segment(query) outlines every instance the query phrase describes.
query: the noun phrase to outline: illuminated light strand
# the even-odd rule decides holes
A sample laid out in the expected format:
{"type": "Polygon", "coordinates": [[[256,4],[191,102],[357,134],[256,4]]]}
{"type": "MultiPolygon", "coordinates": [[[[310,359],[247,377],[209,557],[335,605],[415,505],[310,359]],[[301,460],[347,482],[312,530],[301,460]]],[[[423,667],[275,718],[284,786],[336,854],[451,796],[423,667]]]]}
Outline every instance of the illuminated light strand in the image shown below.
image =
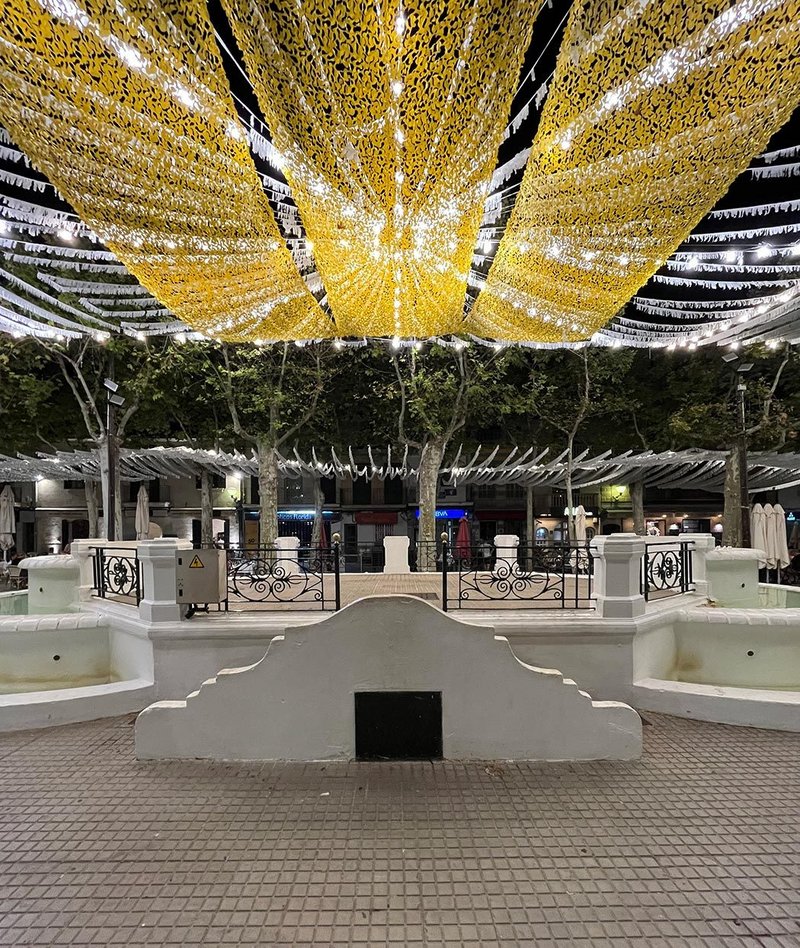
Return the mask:
{"type": "Polygon", "coordinates": [[[569,328],[574,320],[588,336],[607,323],[672,254],[791,113],[800,98],[800,1],[715,0],[677,16],[674,6],[589,0],[573,5],[558,62],[517,200],[485,285],[465,325],[472,331],[494,338],[566,341],[582,338],[569,328]],[[598,42],[598,25],[614,22],[598,42]]]}
{"type": "Polygon", "coordinates": [[[314,249],[314,255],[340,335],[428,337],[460,329],[466,279],[515,79],[529,40],[536,9],[520,0],[494,5],[477,2],[455,5],[442,0],[409,3],[330,0],[315,5],[289,0],[227,0],[224,4],[276,147],[285,160],[285,173],[314,249]]]}
{"type": "Polygon", "coordinates": [[[318,338],[333,332],[331,324],[305,286],[281,237],[247,148],[247,140],[234,109],[204,6],[145,0],[133,12],[105,0],[91,6],[91,15],[73,0],[9,0],[0,25],[0,118],[34,163],[69,200],[87,224],[155,297],[189,324],[204,331],[222,321],[219,337],[245,340],[258,330],[283,338],[318,338]]]}

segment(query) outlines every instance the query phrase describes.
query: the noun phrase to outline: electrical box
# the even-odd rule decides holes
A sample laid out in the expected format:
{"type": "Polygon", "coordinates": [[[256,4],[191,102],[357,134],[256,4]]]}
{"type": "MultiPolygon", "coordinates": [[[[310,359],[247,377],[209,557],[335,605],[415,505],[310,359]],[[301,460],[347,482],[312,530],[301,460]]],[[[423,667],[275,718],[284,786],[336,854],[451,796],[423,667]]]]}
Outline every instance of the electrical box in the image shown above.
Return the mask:
{"type": "Polygon", "coordinates": [[[178,550],[177,555],[177,602],[189,604],[206,603],[219,603],[227,600],[227,551],[217,549],[178,550]]]}

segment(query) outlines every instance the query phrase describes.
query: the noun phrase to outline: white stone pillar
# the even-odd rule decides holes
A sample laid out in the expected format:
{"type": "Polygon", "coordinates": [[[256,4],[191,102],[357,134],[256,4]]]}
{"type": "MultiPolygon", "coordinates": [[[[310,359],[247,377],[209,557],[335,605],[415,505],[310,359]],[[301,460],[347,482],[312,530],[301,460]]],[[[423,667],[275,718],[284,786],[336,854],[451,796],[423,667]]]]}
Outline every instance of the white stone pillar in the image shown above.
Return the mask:
{"type": "MultiPolygon", "coordinates": [[[[275,546],[277,550],[276,561],[277,570],[285,574],[296,574],[300,572],[298,557],[298,551],[300,543],[299,537],[293,536],[276,537],[275,546]]],[[[264,555],[269,559],[271,554],[267,553],[264,555]]]]}
{"type": "Polygon", "coordinates": [[[690,546],[690,555],[692,559],[692,576],[696,592],[709,596],[709,581],[707,569],[707,555],[716,549],[715,537],[710,534],[699,534],[697,535],[688,535],[687,542],[693,543],[693,550],[690,546]]]}
{"type": "Polygon", "coordinates": [[[139,562],[141,598],[139,605],[139,617],[148,623],[177,621],[181,618],[180,607],[177,601],[177,566],[176,551],[181,547],[174,537],[142,541],[136,545],[139,562]]]}
{"type": "Polygon", "coordinates": [[[518,572],[518,559],[517,552],[519,544],[519,536],[515,535],[495,535],[494,540],[496,555],[494,571],[509,572],[518,572]]]}
{"type": "Polygon", "coordinates": [[[642,560],[645,549],[645,538],[632,534],[614,534],[610,536],[597,537],[591,541],[590,550],[594,558],[595,574],[594,585],[598,615],[609,618],[631,618],[645,614],[646,603],[641,588],[641,578],[642,560]]]}
{"type": "Polygon", "coordinates": [[[383,540],[385,555],[385,564],[383,570],[383,574],[399,574],[410,573],[409,558],[409,536],[386,536],[383,540]]]}
{"type": "Polygon", "coordinates": [[[94,587],[94,555],[92,548],[108,545],[108,541],[104,538],[91,538],[87,539],[75,539],[70,546],[70,553],[79,563],[79,600],[85,601],[91,598],[94,587]]]}

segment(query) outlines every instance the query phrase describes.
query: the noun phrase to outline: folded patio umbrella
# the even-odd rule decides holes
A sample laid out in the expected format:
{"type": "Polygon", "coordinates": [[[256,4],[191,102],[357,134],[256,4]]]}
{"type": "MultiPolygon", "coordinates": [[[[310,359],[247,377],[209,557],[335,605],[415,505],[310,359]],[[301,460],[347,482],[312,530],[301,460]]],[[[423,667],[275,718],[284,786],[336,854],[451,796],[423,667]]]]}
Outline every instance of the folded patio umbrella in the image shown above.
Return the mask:
{"type": "Polygon", "coordinates": [[[579,542],[586,542],[586,512],[584,507],[582,504],[577,507],[575,514],[575,539],[579,542]]]}
{"type": "Polygon", "coordinates": [[[790,561],[787,538],[786,517],[783,507],[779,504],[774,504],[772,512],[772,528],[774,535],[774,548],[775,568],[781,569],[789,565],[790,561]]]}
{"type": "Polygon", "coordinates": [[[470,557],[471,547],[471,541],[469,525],[466,517],[462,516],[459,521],[459,526],[455,546],[455,554],[457,558],[463,559],[470,557]]]}
{"type": "Polygon", "coordinates": [[[8,483],[0,494],[0,547],[3,551],[3,560],[7,561],[7,552],[15,546],[15,533],[16,529],[14,508],[15,500],[13,490],[8,483]]]}
{"type": "MultiPolygon", "coordinates": [[[[767,569],[772,570],[776,568],[777,539],[772,505],[768,503],[764,505],[765,534],[766,542],[764,548],[766,555],[765,565],[767,569]]],[[[760,559],[759,566],[762,566],[760,559]]]]}
{"type": "Polygon", "coordinates": [[[767,564],[767,555],[768,551],[767,546],[768,541],[767,536],[767,520],[765,510],[759,502],[753,505],[751,513],[751,545],[754,550],[762,551],[764,557],[759,557],[759,568],[764,568],[767,564]]]}
{"type": "Polygon", "coordinates": [[[137,539],[147,539],[149,535],[149,499],[148,492],[145,486],[141,485],[138,492],[135,516],[135,530],[137,539]]]}

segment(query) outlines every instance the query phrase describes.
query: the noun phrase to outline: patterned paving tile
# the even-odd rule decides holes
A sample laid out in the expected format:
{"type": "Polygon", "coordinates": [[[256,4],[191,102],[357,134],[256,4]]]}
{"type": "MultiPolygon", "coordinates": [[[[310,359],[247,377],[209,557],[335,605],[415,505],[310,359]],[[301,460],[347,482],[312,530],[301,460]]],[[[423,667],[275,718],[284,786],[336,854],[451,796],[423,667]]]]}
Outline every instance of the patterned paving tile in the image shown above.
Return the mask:
{"type": "Polygon", "coordinates": [[[137,762],[133,756],[133,717],[0,736],[0,945],[443,945],[630,946],[799,946],[800,936],[800,737],[793,735],[712,725],[648,715],[645,756],[640,762],[544,765],[454,763],[241,764],[137,762]]]}

